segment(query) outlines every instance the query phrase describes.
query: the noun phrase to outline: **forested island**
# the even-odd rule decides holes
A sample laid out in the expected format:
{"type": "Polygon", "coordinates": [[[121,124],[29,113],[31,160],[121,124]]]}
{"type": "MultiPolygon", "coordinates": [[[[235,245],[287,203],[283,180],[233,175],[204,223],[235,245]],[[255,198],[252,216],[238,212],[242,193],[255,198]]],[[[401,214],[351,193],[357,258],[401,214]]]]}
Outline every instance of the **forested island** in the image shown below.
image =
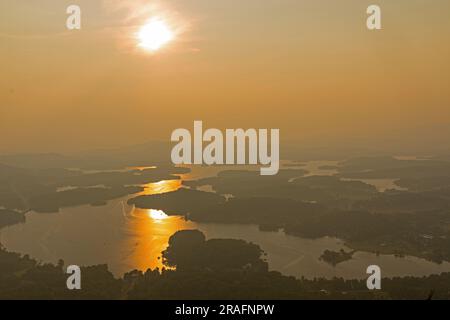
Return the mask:
{"type": "Polygon", "coordinates": [[[328,263],[333,266],[335,266],[342,262],[344,262],[352,259],[353,255],[355,251],[346,252],[346,251],[342,249],[339,251],[325,250],[321,256],[320,259],[328,263]]]}
{"type": "Polygon", "coordinates": [[[25,222],[25,214],[17,211],[12,210],[0,209],[0,228],[5,227],[7,226],[25,222]]]}

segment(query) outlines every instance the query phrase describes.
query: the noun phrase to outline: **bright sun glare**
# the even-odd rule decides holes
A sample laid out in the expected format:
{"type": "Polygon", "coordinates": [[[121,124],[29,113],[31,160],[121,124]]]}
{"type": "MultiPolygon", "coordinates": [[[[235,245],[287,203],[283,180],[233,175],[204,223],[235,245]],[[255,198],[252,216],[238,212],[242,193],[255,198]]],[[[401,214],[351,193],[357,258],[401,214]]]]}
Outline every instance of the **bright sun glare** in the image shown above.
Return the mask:
{"type": "Polygon", "coordinates": [[[160,210],[150,209],[148,215],[149,213],[150,218],[154,219],[152,220],[160,221],[166,219],[168,217],[164,212],[160,210]]]}
{"type": "Polygon", "coordinates": [[[139,42],[139,46],[147,50],[151,51],[155,51],[159,49],[169,42],[175,37],[172,31],[164,20],[158,18],[154,18],[149,21],[143,26],[141,28],[138,35],[139,42]]]}

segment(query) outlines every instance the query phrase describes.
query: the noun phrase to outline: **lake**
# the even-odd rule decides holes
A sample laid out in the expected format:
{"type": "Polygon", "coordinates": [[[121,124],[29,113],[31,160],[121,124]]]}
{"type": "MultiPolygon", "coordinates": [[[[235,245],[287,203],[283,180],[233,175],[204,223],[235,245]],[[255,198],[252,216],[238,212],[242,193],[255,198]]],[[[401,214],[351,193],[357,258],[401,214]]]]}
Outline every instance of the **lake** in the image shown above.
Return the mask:
{"type": "MultiPolygon", "coordinates": [[[[0,241],[8,250],[26,254],[40,261],[56,263],[61,258],[66,264],[87,265],[108,264],[110,270],[117,276],[134,269],[161,268],[160,252],[167,247],[169,237],[178,230],[189,229],[198,229],[204,232],[207,238],[229,238],[242,239],[256,243],[266,252],[270,269],[279,271],[286,275],[309,278],[324,277],[364,278],[367,266],[375,264],[380,266],[384,277],[412,275],[420,276],[450,271],[450,263],[437,264],[414,257],[397,258],[392,255],[379,255],[362,252],[357,252],[352,259],[333,267],[318,259],[324,250],[349,250],[341,240],[333,238],[307,239],[286,235],[282,232],[263,232],[253,225],[209,224],[187,221],[181,216],[168,216],[162,211],[157,210],[137,209],[126,204],[130,196],[110,201],[105,206],[95,207],[88,205],[61,209],[59,213],[45,214],[32,212],[28,213],[26,223],[12,226],[0,230],[0,241]]],[[[168,180],[155,183],[146,184],[144,194],[162,193],[178,189],[181,185],[181,180],[168,180]]],[[[224,167],[197,167],[189,175],[180,175],[184,179],[195,179],[216,175],[224,167]]],[[[333,174],[333,171],[319,172],[323,162],[311,163],[303,168],[315,174],[333,174]]]]}

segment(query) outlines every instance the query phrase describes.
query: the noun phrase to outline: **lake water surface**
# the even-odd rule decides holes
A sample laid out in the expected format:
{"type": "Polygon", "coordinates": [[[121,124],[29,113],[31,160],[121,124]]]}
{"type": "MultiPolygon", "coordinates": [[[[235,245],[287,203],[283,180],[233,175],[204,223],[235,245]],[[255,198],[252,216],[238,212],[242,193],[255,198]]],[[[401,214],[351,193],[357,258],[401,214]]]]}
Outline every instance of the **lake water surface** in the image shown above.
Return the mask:
{"type": "MultiPolygon", "coordinates": [[[[163,211],[138,209],[126,204],[130,196],[110,201],[103,207],[81,206],[61,209],[59,213],[47,214],[29,212],[26,223],[5,228],[0,231],[0,241],[8,250],[22,253],[44,262],[56,262],[61,258],[68,264],[85,265],[108,264],[110,270],[117,276],[134,269],[145,270],[149,268],[162,267],[160,257],[161,253],[167,246],[169,237],[178,230],[189,229],[198,229],[204,232],[208,238],[229,238],[242,239],[259,244],[267,254],[270,269],[279,271],[283,274],[309,278],[320,277],[328,277],[361,278],[366,277],[365,270],[371,264],[380,265],[384,277],[412,275],[419,276],[450,271],[450,263],[445,263],[440,265],[413,257],[398,258],[391,255],[376,256],[375,254],[359,252],[350,260],[333,267],[318,259],[325,249],[334,250],[344,249],[349,250],[341,240],[332,238],[307,239],[286,235],[282,232],[263,232],[253,225],[207,224],[188,221],[179,216],[167,216],[163,211]]],[[[180,180],[169,180],[146,185],[146,189],[143,194],[162,193],[178,189],[181,185],[180,180]]],[[[224,168],[205,168],[204,173],[200,168],[193,171],[191,176],[183,174],[182,179],[196,179],[216,174],[224,168]]],[[[308,168],[320,167],[319,164],[308,163],[308,168]]]]}

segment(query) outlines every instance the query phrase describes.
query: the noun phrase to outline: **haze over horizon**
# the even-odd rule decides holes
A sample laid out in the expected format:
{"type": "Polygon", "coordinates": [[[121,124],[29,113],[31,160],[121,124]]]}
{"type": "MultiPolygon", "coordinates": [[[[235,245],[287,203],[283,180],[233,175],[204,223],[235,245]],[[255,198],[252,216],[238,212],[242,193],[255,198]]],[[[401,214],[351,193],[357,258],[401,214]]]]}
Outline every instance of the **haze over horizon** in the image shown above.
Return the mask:
{"type": "Polygon", "coordinates": [[[81,150],[127,146],[154,140],[169,141],[171,131],[177,128],[192,128],[193,120],[202,120],[208,128],[281,128],[281,140],[296,141],[303,146],[348,145],[421,150],[450,146],[450,86],[449,1],[437,0],[430,4],[421,0],[377,1],[382,10],[382,31],[371,32],[366,29],[366,8],[372,1],[277,1],[178,1],[142,1],[86,0],[76,1],[82,10],[82,30],[69,32],[65,27],[67,6],[73,1],[46,0],[38,2],[3,0],[0,5],[0,71],[0,134],[2,138],[0,153],[25,152],[71,152],[81,150]],[[134,34],[153,16],[163,17],[177,34],[173,42],[153,55],[140,51],[134,34]]]}

